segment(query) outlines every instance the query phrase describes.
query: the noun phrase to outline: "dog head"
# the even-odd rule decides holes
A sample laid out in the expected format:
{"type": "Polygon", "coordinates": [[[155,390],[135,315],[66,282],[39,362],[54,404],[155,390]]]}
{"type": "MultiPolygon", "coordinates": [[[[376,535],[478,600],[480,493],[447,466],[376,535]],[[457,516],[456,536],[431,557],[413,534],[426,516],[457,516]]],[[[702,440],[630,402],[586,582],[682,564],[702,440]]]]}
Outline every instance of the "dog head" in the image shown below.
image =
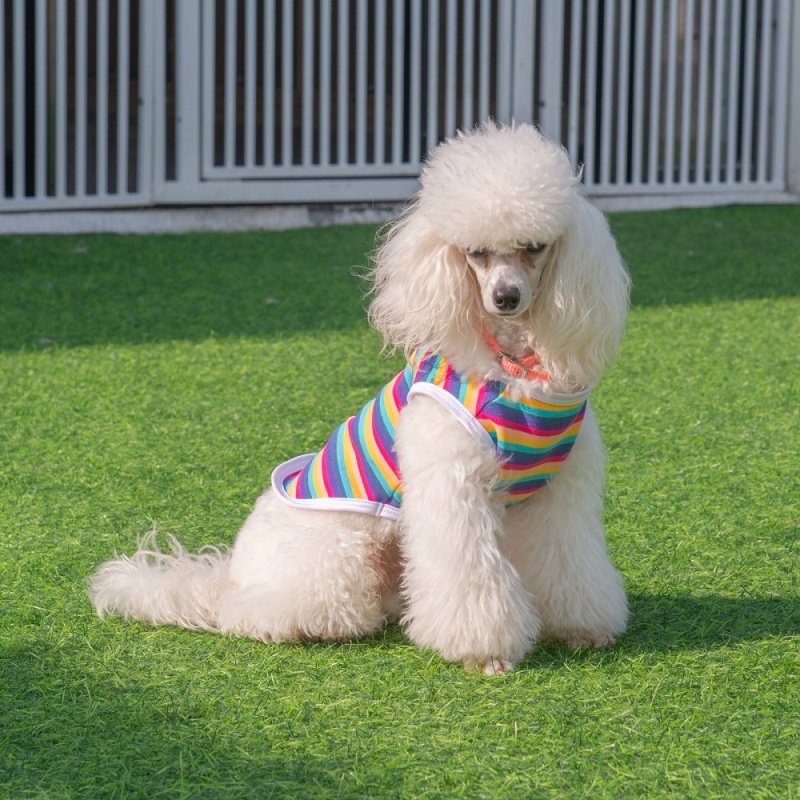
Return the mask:
{"type": "Polygon", "coordinates": [[[499,126],[491,122],[446,141],[433,150],[421,175],[421,188],[400,219],[387,228],[372,271],[374,297],[369,316],[389,345],[409,350],[422,345],[433,348],[469,367],[484,351],[480,334],[486,323],[525,325],[545,368],[564,386],[588,385],[598,379],[603,367],[616,354],[627,310],[629,281],[604,217],[583,198],[565,150],[528,125],[499,126]]]}
{"type": "Polygon", "coordinates": [[[419,210],[440,237],[465,252],[486,250],[500,252],[550,244],[563,234],[570,220],[578,185],[565,150],[559,145],[547,139],[532,125],[498,126],[491,121],[481,127],[446,141],[433,150],[421,175],[421,189],[418,195],[419,210]],[[458,212],[454,214],[454,203],[458,204],[458,212]]]}

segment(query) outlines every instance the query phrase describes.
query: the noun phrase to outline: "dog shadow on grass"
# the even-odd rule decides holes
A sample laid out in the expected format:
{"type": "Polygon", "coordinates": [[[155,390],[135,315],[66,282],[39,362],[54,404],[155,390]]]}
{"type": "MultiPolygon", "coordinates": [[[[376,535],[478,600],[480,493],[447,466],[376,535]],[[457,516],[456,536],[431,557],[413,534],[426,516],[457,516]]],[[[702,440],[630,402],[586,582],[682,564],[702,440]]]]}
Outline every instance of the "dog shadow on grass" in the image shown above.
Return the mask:
{"type": "MultiPolygon", "coordinates": [[[[619,639],[616,651],[594,652],[588,648],[574,653],[558,642],[544,642],[535,647],[518,669],[539,669],[548,665],[556,669],[568,659],[599,658],[605,654],[612,659],[618,654],[649,652],[705,651],[746,642],[800,635],[800,597],[746,597],[736,598],[682,594],[670,595],[638,593],[629,595],[630,619],[628,630],[619,639]]],[[[362,646],[382,648],[395,648],[409,645],[400,626],[391,624],[374,636],[359,641],[362,646]]]]}
{"type": "Polygon", "coordinates": [[[668,595],[640,593],[629,596],[631,618],[628,631],[623,639],[626,649],[663,651],[705,649],[748,641],[800,634],[800,597],[762,596],[724,597],[712,595],[692,595],[686,594],[668,595]]]}
{"type": "MultiPolygon", "coordinates": [[[[800,635],[800,597],[742,597],[736,598],[707,595],[676,594],[672,595],[637,593],[629,595],[630,617],[628,629],[619,639],[615,653],[608,653],[609,658],[627,654],[697,651],[701,652],[748,642],[800,635]]],[[[563,663],[568,652],[564,646],[556,643],[544,643],[529,655],[521,668],[536,669],[547,663],[554,668],[563,663]]],[[[569,658],[597,658],[598,654],[588,649],[569,654],[569,658]]]]}

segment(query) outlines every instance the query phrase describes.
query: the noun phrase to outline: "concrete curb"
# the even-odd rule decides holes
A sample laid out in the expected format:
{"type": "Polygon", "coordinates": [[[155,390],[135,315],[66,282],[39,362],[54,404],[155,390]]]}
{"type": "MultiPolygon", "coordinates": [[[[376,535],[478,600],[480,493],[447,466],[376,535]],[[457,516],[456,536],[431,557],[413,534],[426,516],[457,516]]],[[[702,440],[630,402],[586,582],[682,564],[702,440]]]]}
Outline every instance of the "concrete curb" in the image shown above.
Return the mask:
{"type": "MultiPolygon", "coordinates": [[[[283,230],[356,224],[384,224],[398,214],[403,204],[338,204],[258,206],[167,207],[136,209],[17,212],[0,214],[0,235],[136,234],[181,233],[203,231],[283,230]]],[[[734,195],[708,194],[688,196],[653,195],[633,199],[629,196],[593,198],[593,202],[604,212],[662,210],[745,204],[800,204],[800,195],[751,192],[734,195]]]]}
{"type": "Polygon", "coordinates": [[[233,206],[181,208],[28,212],[0,214],[0,235],[14,235],[51,234],[58,235],[103,233],[122,234],[182,233],[196,231],[280,230],[345,225],[358,223],[383,224],[396,214],[402,206],[388,205],[363,206],[347,205],[299,205],[295,206],[233,206]]]}

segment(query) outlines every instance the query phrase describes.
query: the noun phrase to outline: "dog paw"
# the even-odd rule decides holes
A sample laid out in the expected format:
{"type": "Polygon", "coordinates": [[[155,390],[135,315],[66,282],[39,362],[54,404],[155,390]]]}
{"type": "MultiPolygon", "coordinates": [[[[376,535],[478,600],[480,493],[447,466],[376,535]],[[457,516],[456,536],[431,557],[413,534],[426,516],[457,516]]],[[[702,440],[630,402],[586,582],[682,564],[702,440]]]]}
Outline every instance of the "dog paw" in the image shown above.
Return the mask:
{"type": "Polygon", "coordinates": [[[510,661],[498,658],[486,658],[488,659],[475,661],[471,660],[464,660],[464,666],[469,671],[480,672],[487,676],[502,676],[514,670],[514,664],[510,661]]]}
{"type": "Polygon", "coordinates": [[[568,636],[563,640],[565,645],[573,650],[589,649],[600,650],[602,649],[611,650],[615,647],[616,641],[613,636],[607,635],[601,635],[594,637],[580,635],[568,636]]]}

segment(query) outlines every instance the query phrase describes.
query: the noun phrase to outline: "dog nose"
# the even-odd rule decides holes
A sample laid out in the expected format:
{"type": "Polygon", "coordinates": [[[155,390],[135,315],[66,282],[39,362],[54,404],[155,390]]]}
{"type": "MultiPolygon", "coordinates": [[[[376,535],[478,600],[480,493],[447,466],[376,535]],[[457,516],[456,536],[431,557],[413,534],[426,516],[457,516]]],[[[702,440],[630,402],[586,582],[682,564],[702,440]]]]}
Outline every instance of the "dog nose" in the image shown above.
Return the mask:
{"type": "Polygon", "coordinates": [[[517,287],[512,286],[508,287],[500,287],[495,289],[493,293],[493,302],[498,311],[505,312],[514,311],[518,306],[520,302],[520,292],[517,287]]]}

